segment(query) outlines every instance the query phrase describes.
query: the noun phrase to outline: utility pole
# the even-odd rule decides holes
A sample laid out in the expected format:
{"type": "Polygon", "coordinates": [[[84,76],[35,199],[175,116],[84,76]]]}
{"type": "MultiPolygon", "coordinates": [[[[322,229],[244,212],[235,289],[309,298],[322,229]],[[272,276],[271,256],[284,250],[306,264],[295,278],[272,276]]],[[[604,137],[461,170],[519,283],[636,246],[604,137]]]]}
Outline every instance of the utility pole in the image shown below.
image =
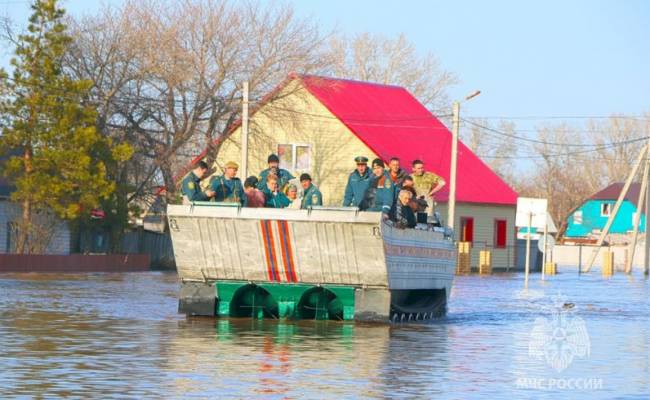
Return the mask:
{"type": "Polygon", "coordinates": [[[249,104],[249,81],[244,81],[242,88],[242,104],[241,143],[241,159],[240,176],[243,182],[247,178],[248,174],[248,167],[247,163],[248,157],[248,128],[249,112],[248,108],[249,104]]]}
{"type": "Polygon", "coordinates": [[[529,281],[530,261],[530,245],[531,237],[532,221],[533,213],[529,210],[528,216],[527,235],[526,239],[525,272],[525,287],[527,290],[529,281]]]}
{"type": "Polygon", "coordinates": [[[452,107],[452,133],[451,154],[450,177],[447,224],[450,229],[454,229],[455,214],[456,194],[457,158],[457,152],[459,131],[460,113],[460,102],[454,100],[452,107]]]}
{"type": "MultiPolygon", "coordinates": [[[[646,182],[645,205],[645,229],[644,262],[644,274],[647,278],[650,273],[650,245],[648,225],[650,221],[650,212],[649,208],[650,204],[650,182],[646,182]]],[[[647,164],[646,168],[650,168],[650,154],[646,154],[647,160],[647,164]]],[[[640,209],[636,211],[640,214],[640,209]]]]}
{"type": "Polygon", "coordinates": [[[583,272],[589,272],[591,269],[600,249],[601,248],[621,205],[638,170],[643,161],[647,156],[650,145],[646,145],[642,149],[631,171],[626,180],[622,190],[609,217],[605,226],[601,232],[599,238],[590,258],[586,268],[583,272]]]}

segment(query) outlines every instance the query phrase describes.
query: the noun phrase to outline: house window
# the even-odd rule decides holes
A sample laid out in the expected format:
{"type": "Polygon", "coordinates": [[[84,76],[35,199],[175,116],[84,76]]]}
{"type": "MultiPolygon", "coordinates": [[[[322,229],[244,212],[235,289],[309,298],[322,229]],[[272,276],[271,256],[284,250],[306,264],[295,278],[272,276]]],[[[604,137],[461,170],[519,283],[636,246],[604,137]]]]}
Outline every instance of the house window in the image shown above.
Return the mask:
{"type": "Polygon", "coordinates": [[[602,203],[601,206],[601,216],[610,216],[611,212],[611,204],[609,203],[602,203]]]}
{"type": "Polygon", "coordinates": [[[278,144],[277,151],[280,163],[279,167],[291,171],[309,171],[311,167],[311,146],[304,144],[278,144]]]}
{"type": "Polygon", "coordinates": [[[583,215],[582,210],[577,210],[579,211],[575,211],[573,215],[573,223],[577,225],[581,225],[582,223],[583,215]]]}
{"type": "Polygon", "coordinates": [[[494,221],[494,248],[505,248],[507,243],[506,235],[507,229],[507,220],[500,220],[498,219],[494,221]]]}
{"type": "Polygon", "coordinates": [[[474,217],[460,217],[460,241],[465,242],[473,242],[473,233],[474,217]]]}

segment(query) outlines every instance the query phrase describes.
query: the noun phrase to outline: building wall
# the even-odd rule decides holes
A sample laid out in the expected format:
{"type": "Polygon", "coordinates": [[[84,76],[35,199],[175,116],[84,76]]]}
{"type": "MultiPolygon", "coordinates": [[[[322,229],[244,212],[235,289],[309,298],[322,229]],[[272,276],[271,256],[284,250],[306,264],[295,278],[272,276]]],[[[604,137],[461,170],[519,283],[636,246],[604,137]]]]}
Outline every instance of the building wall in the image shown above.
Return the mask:
{"type": "MultiPolygon", "coordinates": [[[[257,175],[267,167],[267,158],[270,153],[277,153],[277,144],[306,144],[311,146],[311,167],[306,170],[290,170],[292,174],[297,177],[304,172],[309,173],[323,194],[324,205],[337,206],[341,205],[348,176],[356,167],[353,159],[360,154],[371,159],[378,157],[324,106],[295,81],[286,87],[280,98],[265,106],[252,115],[249,132],[248,175],[257,175]]],[[[220,149],[215,164],[216,173],[220,175],[226,162],[234,161],[241,165],[241,131],[239,127],[225,140],[220,149]]]]}
{"type": "MultiPolygon", "coordinates": [[[[0,200],[0,253],[8,253],[12,251],[13,243],[13,239],[10,239],[10,232],[9,223],[15,219],[20,214],[17,206],[5,200],[0,200]]],[[[69,227],[66,222],[58,221],[53,228],[54,232],[52,238],[47,247],[45,254],[60,255],[70,254],[71,248],[71,236],[69,227]]]]}
{"type": "MultiPolygon", "coordinates": [[[[488,250],[492,251],[492,266],[496,269],[515,269],[515,263],[516,232],[515,225],[516,205],[500,205],[457,203],[456,207],[454,229],[458,241],[460,229],[460,221],[462,217],[470,217],[474,218],[474,224],[473,241],[471,249],[471,261],[473,269],[478,267],[480,250],[488,250]],[[495,240],[495,220],[506,220],[506,248],[494,248],[495,240]]],[[[447,217],[447,203],[442,203],[437,206],[436,211],[439,212],[444,221],[447,217]]]]}
{"type": "MultiPolygon", "coordinates": [[[[588,200],[568,217],[568,224],[566,234],[567,237],[586,237],[599,232],[604,228],[609,217],[601,215],[601,210],[602,204],[609,204],[610,210],[613,210],[616,200],[588,200]],[[576,215],[576,213],[582,213],[582,222],[576,215]]],[[[636,210],[636,206],[628,200],[624,200],[610,229],[610,234],[624,234],[633,231],[633,217],[636,210]]],[[[641,215],[639,231],[645,233],[645,216],[641,215]]]]}

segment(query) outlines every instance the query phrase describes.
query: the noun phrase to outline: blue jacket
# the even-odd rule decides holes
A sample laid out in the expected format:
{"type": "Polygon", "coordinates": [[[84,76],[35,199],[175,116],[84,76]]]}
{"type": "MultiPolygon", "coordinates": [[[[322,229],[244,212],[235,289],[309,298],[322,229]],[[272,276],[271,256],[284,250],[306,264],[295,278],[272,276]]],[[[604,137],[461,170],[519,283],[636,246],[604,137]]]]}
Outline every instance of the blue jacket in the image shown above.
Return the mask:
{"type": "MultiPolygon", "coordinates": [[[[288,171],[284,169],[278,168],[277,172],[278,178],[278,187],[281,191],[290,180],[294,179],[294,176],[288,171]]],[[[271,171],[271,169],[267,168],[260,173],[260,178],[258,184],[258,189],[263,191],[267,189],[267,178],[271,171]]]]}
{"type": "Polygon", "coordinates": [[[345,191],[343,203],[344,207],[352,206],[359,207],[370,185],[371,179],[370,169],[366,169],[365,173],[363,176],[356,170],[350,174],[348,180],[345,191]]]}
{"type": "Polygon", "coordinates": [[[270,208],[285,208],[291,204],[291,200],[283,193],[279,190],[275,195],[267,188],[261,192],[263,192],[265,197],[265,207],[270,208]]]}
{"type": "Polygon", "coordinates": [[[322,195],[318,188],[312,184],[304,191],[303,196],[301,203],[301,208],[304,209],[308,208],[312,206],[322,206],[322,195]]]}
{"type": "Polygon", "coordinates": [[[209,200],[208,196],[201,190],[200,184],[200,180],[192,171],[183,179],[182,184],[182,193],[187,197],[189,201],[205,201],[209,200]]]}
{"type": "Polygon", "coordinates": [[[395,201],[397,187],[391,180],[389,175],[385,172],[382,176],[378,177],[373,175],[369,188],[360,206],[360,209],[366,211],[380,211],[385,213],[389,213],[395,201]]]}

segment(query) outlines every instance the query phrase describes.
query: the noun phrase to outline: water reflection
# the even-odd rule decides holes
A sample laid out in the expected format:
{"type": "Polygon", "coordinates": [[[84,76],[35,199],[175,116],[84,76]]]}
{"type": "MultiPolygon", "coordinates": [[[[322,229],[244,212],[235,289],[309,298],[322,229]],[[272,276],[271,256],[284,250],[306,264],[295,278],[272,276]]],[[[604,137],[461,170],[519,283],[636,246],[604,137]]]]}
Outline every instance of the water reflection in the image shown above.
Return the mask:
{"type": "Polygon", "coordinates": [[[617,276],[605,281],[596,276],[559,275],[544,283],[532,281],[530,291],[521,291],[521,276],[462,277],[455,282],[448,318],[429,324],[396,326],[317,321],[282,322],[270,320],[187,318],[176,314],[178,282],[175,274],[153,273],[148,274],[0,275],[0,397],[95,397],[300,398],[400,398],[495,398],[508,396],[514,398],[595,398],[628,397],[647,398],[650,391],[650,293],[647,280],[617,276]],[[591,357],[576,360],[560,373],[528,355],[531,329],[553,295],[560,292],[575,304],[575,313],[584,319],[591,341],[591,357]],[[536,390],[517,387],[518,379],[574,379],[583,378],[602,378],[604,387],[596,391],[536,390]]]}

